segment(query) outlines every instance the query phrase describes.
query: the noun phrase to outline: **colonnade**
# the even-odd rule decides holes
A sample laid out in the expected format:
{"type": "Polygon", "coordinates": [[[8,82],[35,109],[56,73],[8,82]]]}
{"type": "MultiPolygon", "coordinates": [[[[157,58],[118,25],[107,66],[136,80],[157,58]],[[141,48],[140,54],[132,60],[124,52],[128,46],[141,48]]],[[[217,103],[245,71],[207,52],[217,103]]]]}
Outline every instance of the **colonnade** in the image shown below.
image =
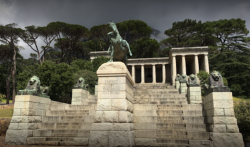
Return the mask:
{"type": "MultiPolygon", "coordinates": [[[[141,84],[144,84],[145,82],[145,67],[144,69],[145,64],[141,64],[141,84]]],[[[152,83],[156,83],[156,64],[152,64],[152,83]]],[[[165,83],[166,79],[166,69],[165,64],[162,64],[162,83],[165,83]]],[[[131,65],[132,67],[132,77],[133,81],[137,81],[135,79],[135,65],[131,65]]]]}
{"type": "MultiPolygon", "coordinates": [[[[176,65],[176,55],[172,55],[172,64],[171,66],[172,80],[173,85],[174,83],[177,72],[176,65]]],[[[186,72],[186,56],[184,55],[180,55],[181,57],[181,74],[186,74],[184,75],[188,74],[186,72]]],[[[194,73],[192,74],[196,74],[199,73],[199,63],[198,54],[194,54],[196,55],[193,55],[194,59],[194,73]]],[[[209,73],[209,69],[208,56],[207,54],[203,54],[204,58],[203,57],[204,62],[203,60],[204,66],[203,64],[204,70],[205,72],[209,73]]]]}

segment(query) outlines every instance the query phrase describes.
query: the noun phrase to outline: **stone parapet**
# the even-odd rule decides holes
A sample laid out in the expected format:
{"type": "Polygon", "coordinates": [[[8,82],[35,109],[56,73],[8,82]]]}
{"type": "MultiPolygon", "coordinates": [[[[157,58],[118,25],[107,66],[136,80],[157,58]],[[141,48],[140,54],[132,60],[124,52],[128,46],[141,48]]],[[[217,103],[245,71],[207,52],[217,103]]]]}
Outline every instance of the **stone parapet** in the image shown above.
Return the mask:
{"type": "Polygon", "coordinates": [[[51,100],[47,98],[40,97],[31,95],[16,95],[15,100],[13,116],[10,124],[6,134],[6,138],[5,140],[6,144],[26,144],[26,141],[27,137],[32,137],[33,135],[33,130],[34,130],[38,129],[41,124],[42,120],[42,117],[45,116],[46,110],[50,108],[51,100]]]}
{"type": "Polygon", "coordinates": [[[201,92],[201,87],[199,86],[195,87],[188,87],[187,96],[189,97],[187,97],[189,105],[190,104],[200,104],[202,103],[201,92]]]}
{"type": "Polygon", "coordinates": [[[241,133],[239,133],[239,130],[237,125],[237,121],[234,114],[233,102],[232,93],[230,92],[213,92],[208,95],[204,97],[203,102],[205,119],[207,126],[208,131],[212,133],[210,133],[210,138],[213,142],[214,147],[242,147],[244,146],[243,139],[241,133]]]}
{"type": "Polygon", "coordinates": [[[95,119],[95,123],[91,127],[89,145],[94,147],[95,146],[134,146],[133,116],[133,108],[134,98],[133,89],[134,83],[127,68],[124,63],[120,62],[112,62],[110,63],[106,63],[100,66],[97,72],[98,78],[98,97],[96,109],[95,119]]]}

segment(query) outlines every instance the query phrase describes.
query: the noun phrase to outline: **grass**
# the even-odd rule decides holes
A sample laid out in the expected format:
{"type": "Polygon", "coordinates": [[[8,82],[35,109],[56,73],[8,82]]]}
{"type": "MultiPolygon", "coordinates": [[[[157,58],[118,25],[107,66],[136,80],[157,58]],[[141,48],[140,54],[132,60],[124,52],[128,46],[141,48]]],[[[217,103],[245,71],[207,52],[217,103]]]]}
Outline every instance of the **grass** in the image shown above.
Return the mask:
{"type": "Polygon", "coordinates": [[[0,118],[12,118],[13,113],[13,109],[11,108],[7,108],[9,109],[0,109],[0,118]]]}
{"type": "Polygon", "coordinates": [[[241,101],[244,102],[250,101],[250,99],[244,99],[236,97],[233,97],[233,100],[235,104],[237,104],[241,102],[241,101]]]}
{"type": "MultiPolygon", "coordinates": [[[[1,103],[6,103],[7,99],[0,99],[1,103]]],[[[12,100],[9,100],[9,103],[12,103],[12,100]]]]}

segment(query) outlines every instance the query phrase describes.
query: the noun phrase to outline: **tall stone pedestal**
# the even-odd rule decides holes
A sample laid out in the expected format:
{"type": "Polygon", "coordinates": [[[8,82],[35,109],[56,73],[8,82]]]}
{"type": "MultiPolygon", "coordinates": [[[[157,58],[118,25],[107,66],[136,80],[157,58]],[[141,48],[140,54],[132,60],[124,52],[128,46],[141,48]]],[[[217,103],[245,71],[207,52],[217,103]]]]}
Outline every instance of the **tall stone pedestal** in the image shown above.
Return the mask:
{"type": "Polygon", "coordinates": [[[213,92],[209,94],[203,99],[203,103],[206,117],[206,121],[210,134],[210,138],[213,142],[214,147],[244,147],[244,145],[242,135],[239,131],[237,124],[237,121],[234,114],[233,102],[232,93],[230,92],[213,92]]]}
{"type": "Polygon", "coordinates": [[[101,146],[106,147],[114,147],[123,146],[129,147],[134,145],[133,119],[133,91],[132,91],[134,83],[127,68],[124,63],[120,62],[113,62],[109,63],[106,63],[100,66],[97,72],[98,78],[98,98],[96,110],[95,123],[92,125],[90,134],[89,145],[92,147],[97,147],[101,146]]]}
{"type": "Polygon", "coordinates": [[[201,87],[199,86],[195,86],[197,87],[188,87],[188,93],[187,91],[188,97],[187,97],[188,99],[188,103],[191,104],[200,104],[202,103],[201,92],[201,87]]]}
{"type": "Polygon", "coordinates": [[[84,100],[88,97],[88,91],[83,89],[72,89],[72,100],[71,104],[74,105],[83,105],[84,104],[84,100]]]}
{"type": "Polygon", "coordinates": [[[183,94],[187,94],[187,84],[185,83],[180,83],[180,93],[183,94]]]}
{"type": "Polygon", "coordinates": [[[179,81],[175,81],[175,88],[179,90],[180,88],[180,82],[179,81]]]}
{"type": "Polygon", "coordinates": [[[45,113],[47,109],[49,109],[51,101],[50,99],[31,95],[16,95],[15,100],[13,116],[11,120],[11,122],[7,131],[5,141],[6,144],[14,144],[18,145],[22,144],[26,144],[27,137],[32,137],[33,135],[33,130],[38,129],[42,121],[42,116],[45,116],[45,113]]]}

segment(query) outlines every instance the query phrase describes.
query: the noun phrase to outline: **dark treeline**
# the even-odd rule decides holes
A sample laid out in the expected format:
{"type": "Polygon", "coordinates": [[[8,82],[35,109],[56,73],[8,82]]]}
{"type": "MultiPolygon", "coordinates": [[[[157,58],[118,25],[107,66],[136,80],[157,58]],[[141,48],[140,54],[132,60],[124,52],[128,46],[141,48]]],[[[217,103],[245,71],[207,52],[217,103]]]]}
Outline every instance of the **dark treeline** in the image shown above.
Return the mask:
{"type": "MultiPolygon", "coordinates": [[[[33,75],[37,75],[40,79],[43,85],[50,86],[50,95],[53,100],[68,102],[74,82],[80,76],[85,76],[90,86],[90,92],[93,92],[93,88],[97,78],[95,72],[101,64],[108,60],[104,58],[98,58],[92,62],[90,62],[89,52],[94,51],[107,51],[110,43],[106,34],[112,30],[108,24],[98,25],[88,29],[86,27],[76,24],[70,24],[63,22],[52,22],[45,26],[28,26],[24,29],[18,28],[16,24],[0,25],[0,40],[3,44],[0,47],[0,93],[5,94],[8,100],[14,98],[17,91],[25,88],[29,78],[33,75]],[[30,59],[23,59],[19,52],[22,48],[16,44],[22,39],[35,53],[30,54],[30,59]],[[43,41],[43,46],[38,45],[38,39],[43,41]]],[[[234,95],[239,97],[250,98],[250,91],[248,87],[250,86],[250,62],[249,53],[250,38],[246,36],[249,32],[245,25],[245,21],[240,19],[221,20],[209,22],[204,22],[187,19],[186,20],[172,23],[172,27],[163,32],[168,38],[160,42],[150,38],[152,30],[145,22],[138,20],[131,20],[120,22],[116,24],[121,36],[129,43],[133,54],[132,58],[139,58],[162,57],[168,56],[169,50],[173,47],[204,46],[209,46],[211,49],[209,53],[209,58],[210,70],[219,70],[227,80],[228,84],[234,95]]]]}

